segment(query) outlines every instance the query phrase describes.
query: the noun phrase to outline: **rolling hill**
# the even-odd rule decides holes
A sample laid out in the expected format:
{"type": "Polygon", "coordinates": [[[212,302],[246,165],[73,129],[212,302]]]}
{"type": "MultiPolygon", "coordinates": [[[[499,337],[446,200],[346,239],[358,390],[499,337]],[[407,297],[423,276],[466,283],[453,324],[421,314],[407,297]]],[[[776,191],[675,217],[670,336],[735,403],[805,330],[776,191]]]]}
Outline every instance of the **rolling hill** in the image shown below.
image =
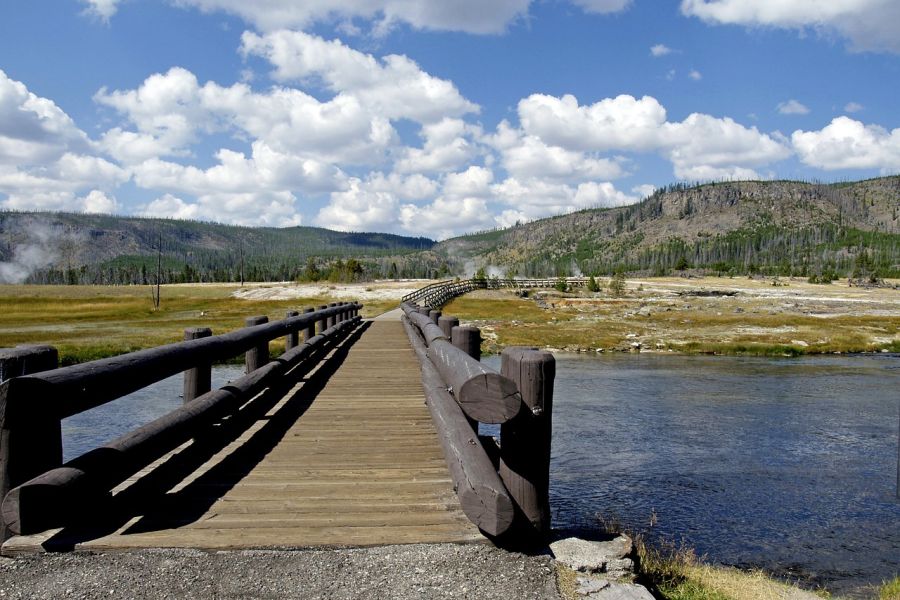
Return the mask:
{"type": "Polygon", "coordinates": [[[859,276],[900,277],[900,175],[850,183],[824,184],[782,181],[759,181],[716,183],[692,186],[676,185],[661,189],[637,205],[608,209],[591,209],[536,221],[511,228],[458,237],[441,242],[434,248],[458,270],[482,266],[511,275],[542,276],[609,273],[626,271],[657,275],[692,268],[731,274],[750,273],[828,277],[849,276],[856,272],[859,276]]]}
{"type": "Polygon", "coordinates": [[[378,233],[346,233],[311,227],[271,228],[240,227],[204,222],[85,214],[0,212],[0,280],[7,282],[60,283],[143,283],[155,279],[158,250],[161,258],[163,282],[206,281],[234,281],[239,279],[242,263],[246,280],[295,280],[312,267],[325,277],[337,265],[344,269],[352,259],[347,277],[376,276],[429,276],[436,268],[438,260],[427,252],[434,246],[433,240],[378,233]]]}

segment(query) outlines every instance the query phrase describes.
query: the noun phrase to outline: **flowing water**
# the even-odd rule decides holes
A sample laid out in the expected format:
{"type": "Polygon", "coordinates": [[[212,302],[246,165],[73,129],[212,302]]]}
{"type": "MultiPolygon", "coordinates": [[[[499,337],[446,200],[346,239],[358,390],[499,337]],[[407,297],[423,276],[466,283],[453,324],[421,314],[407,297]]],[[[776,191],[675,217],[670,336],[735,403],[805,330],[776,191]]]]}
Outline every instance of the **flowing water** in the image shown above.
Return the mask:
{"type": "MultiPolygon", "coordinates": [[[[865,596],[864,588],[900,573],[900,499],[896,497],[900,392],[900,356],[815,357],[794,359],[700,357],[642,354],[592,356],[559,354],[557,358],[551,486],[554,526],[558,528],[597,528],[600,518],[615,519],[655,541],[683,541],[712,562],[763,569],[812,587],[823,585],[838,593],[865,596]]],[[[65,456],[69,459],[180,406],[182,379],[179,375],[100,408],[63,421],[65,456]]],[[[212,370],[215,388],[242,374],[242,366],[221,366],[212,370]]],[[[499,369],[499,358],[490,356],[484,361],[499,369]]]]}
{"type": "MultiPolygon", "coordinates": [[[[554,527],[597,528],[599,517],[616,520],[654,541],[683,542],[714,563],[760,568],[808,586],[826,586],[833,591],[866,597],[865,585],[877,584],[900,573],[900,500],[897,496],[898,414],[900,407],[900,357],[893,355],[783,359],[654,355],[604,355],[600,357],[557,354],[551,475],[551,499],[554,527]]],[[[499,369],[497,357],[486,360],[499,369]]]]}
{"type": "MultiPolygon", "coordinates": [[[[92,410],[64,419],[62,425],[64,460],[70,460],[85,452],[155,419],[182,405],[183,376],[179,374],[163,380],[153,385],[92,410]]],[[[216,389],[243,375],[244,371],[243,365],[224,365],[212,367],[212,388],[216,389]]]]}

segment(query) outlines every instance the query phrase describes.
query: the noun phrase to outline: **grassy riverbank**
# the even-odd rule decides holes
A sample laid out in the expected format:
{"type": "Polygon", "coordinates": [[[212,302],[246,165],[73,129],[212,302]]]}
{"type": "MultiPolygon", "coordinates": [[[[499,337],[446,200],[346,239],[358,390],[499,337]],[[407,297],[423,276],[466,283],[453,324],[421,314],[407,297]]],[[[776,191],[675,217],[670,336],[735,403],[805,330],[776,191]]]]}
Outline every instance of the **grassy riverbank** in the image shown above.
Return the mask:
{"type": "Polygon", "coordinates": [[[900,289],[850,287],[846,282],[818,285],[799,280],[753,280],[745,278],[656,278],[628,281],[621,296],[610,292],[608,280],[599,279],[601,290],[595,293],[579,290],[568,293],[551,290],[533,291],[523,298],[510,290],[481,290],[453,300],[443,311],[482,328],[486,351],[495,352],[509,345],[529,345],[573,351],[673,351],[692,354],[697,353],[772,356],[841,352],[900,351],[900,289]]]}
{"type": "MultiPolygon", "coordinates": [[[[772,578],[760,570],[744,571],[734,568],[707,564],[700,561],[692,551],[684,549],[652,549],[638,541],[637,546],[642,579],[657,595],[667,600],[815,600],[819,598],[841,600],[840,596],[834,596],[826,590],[809,592],[798,587],[772,578]]],[[[876,600],[900,600],[900,575],[865,593],[865,597],[870,597],[876,600]]]]}
{"type": "MultiPolygon", "coordinates": [[[[333,293],[326,287],[302,288],[291,298],[247,293],[262,287],[213,284],[162,285],[160,308],[155,310],[150,288],[146,286],[52,286],[0,285],[0,347],[44,343],[57,346],[62,364],[86,361],[182,340],[184,329],[190,327],[210,327],[215,335],[243,327],[245,316],[266,315],[272,320],[284,318],[286,311],[338,301],[348,301],[352,298],[333,293]]],[[[397,300],[371,298],[364,301],[363,316],[372,316],[396,306],[397,300]]],[[[273,348],[277,351],[278,342],[274,341],[273,348]]]]}
{"type": "Polygon", "coordinates": [[[638,543],[639,562],[641,566],[641,577],[658,596],[668,600],[812,600],[832,597],[826,591],[808,592],[797,587],[774,579],[760,570],[744,571],[729,567],[711,565],[701,562],[692,551],[684,549],[669,549],[657,550],[638,543]]]}

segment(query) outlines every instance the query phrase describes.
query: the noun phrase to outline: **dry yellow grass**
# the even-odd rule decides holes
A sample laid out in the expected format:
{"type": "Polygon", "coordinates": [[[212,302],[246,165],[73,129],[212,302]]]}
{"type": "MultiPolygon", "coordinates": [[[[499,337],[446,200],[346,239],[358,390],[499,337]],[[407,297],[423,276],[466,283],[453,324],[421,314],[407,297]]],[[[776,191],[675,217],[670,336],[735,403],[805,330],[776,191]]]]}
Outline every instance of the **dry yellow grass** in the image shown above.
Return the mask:
{"type": "Polygon", "coordinates": [[[606,290],[593,294],[582,291],[568,295],[546,290],[532,292],[529,298],[518,298],[509,290],[478,291],[450,302],[443,311],[483,328],[486,341],[485,351],[496,351],[507,345],[522,344],[579,351],[649,350],[709,353],[773,355],[837,352],[900,351],[900,289],[862,289],[844,284],[815,285],[800,281],[780,281],[776,287],[772,281],[718,278],[693,279],[665,278],[629,281],[625,297],[611,297],[606,290]]]}
{"type": "Polygon", "coordinates": [[[705,589],[712,590],[732,600],[818,600],[820,596],[774,580],[761,571],[742,571],[732,568],[698,564],[685,567],[684,574],[687,579],[696,582],[705,589]]]}
{"type": "MultiPolygon", "coordinates": [[[[9,347],[21,344],[49,344],[58,347],[63,364],[94,359],[182,340],[184,329],[190,327],[210,327],[215,335],[242,327],[247,316],[266,315],[272,320],[284,318],[286,311],[346,300],[322,296],[284,300],[243,300],[231,296],[240,286],[228,285],[197,284],[162,286],[160,309],[154,309],[149,286],[46,286],[0,285],[0,347],[9,347]]],[[[363,312],[364,316],[378,314],[396,305],[393,300],[366,302],[363,312]]],[[[272,347],[277,353],[280,344],[276,340],[272,347]]]]}

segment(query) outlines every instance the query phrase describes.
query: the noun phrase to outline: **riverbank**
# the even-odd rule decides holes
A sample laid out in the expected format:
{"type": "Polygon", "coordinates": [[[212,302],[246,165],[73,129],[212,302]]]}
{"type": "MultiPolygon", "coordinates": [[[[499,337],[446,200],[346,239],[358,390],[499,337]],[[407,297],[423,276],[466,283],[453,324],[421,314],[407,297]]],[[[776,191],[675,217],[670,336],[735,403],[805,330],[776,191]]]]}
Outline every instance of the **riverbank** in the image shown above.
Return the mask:
{"type": "Polygon", "coordinates": [[[764,356],[870,352],[900,352],[900,289],[850,286],[847,282],[819,285],[796,279],[703,278],[658,278],[627,280],[621,295],[611,292],[608,279],[598,278],[602,290],[594,293],[581,289],[565,293],[555,290],[540,290],[524,293],[513,290],[479,290],[455,299],[443,311],[482,329],[485,352],[495,353],[510,345],[529,345],[556,350],[580,352],[668,352],[764,356]]]}

